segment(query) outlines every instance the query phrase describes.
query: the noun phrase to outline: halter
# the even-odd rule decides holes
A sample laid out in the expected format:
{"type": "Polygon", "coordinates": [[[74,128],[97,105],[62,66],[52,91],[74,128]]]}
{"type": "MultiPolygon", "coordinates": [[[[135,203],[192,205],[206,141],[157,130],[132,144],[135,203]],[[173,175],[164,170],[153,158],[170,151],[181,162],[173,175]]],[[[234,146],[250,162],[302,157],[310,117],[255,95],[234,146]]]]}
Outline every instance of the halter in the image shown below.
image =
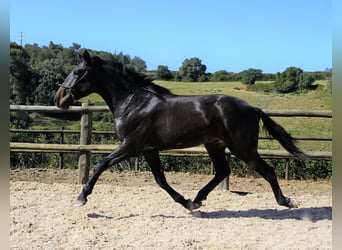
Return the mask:
{"type": "Polygon", "coordinates": [[[84,74],[78,79],[69,87],[70,86],[65,86],[62,84],[58,84],[58,86],[63,88],[66,89],[66,90],[70,95],[72,97],[73,101],[76,101],[76,99],[73,94],[72,91],[75,86],[88,75],[88,71],[86,70],[84,74]]]}
{"type": "Polygon", "coordinates": [[[64,86],[62,85],[64,84],[58,84],[58,86],[68,90],[71,89],[73,89],[71,88],[75,86],[74,85],[70,87],[64,86]]]}
{"type": "Polygon", "coordinates": [[[75,84],[73,86],[69,87],[63,86],[62,84],[58,84],[58,86],[64,88],[71,97],[73,102],[77,101],[76,100],[72,92],[72,88],[73,88],[75,84]]]}

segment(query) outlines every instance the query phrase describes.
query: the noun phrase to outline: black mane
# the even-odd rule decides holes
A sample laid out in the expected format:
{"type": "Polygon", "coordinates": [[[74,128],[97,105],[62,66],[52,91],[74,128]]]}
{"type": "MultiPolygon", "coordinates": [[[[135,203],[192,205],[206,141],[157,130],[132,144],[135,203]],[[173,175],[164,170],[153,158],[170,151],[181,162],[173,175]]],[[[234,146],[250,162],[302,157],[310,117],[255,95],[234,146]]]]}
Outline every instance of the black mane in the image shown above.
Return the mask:
{"type": "Polygon", "coordinates": [[[152,93],[155,95],[160,96],[168,95],[173,94],[168,89],[158,85],[152,82],[146,75],[138,73],[135,71],[130,69],[120,62],[113,60],[105,60],[95,55],[92,59],[93,64],[99,66],[104,67],[108,66],[112,68],[120,74],[122,87],[123,87],[131,91],[135,91],[138,89],[143,89],[152,93]]]}

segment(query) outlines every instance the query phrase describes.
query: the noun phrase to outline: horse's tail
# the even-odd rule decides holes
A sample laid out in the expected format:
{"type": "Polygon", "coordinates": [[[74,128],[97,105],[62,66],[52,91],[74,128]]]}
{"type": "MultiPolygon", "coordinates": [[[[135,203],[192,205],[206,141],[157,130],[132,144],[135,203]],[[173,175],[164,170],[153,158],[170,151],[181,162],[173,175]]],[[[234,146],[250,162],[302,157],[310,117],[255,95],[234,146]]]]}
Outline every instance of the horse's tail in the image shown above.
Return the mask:
{"type": "Polygon", "coordinates": [[[290,153],[296,157],[301,160],[307,160],[310,158],[305,154],[295,145],[294,141],[295,141],[293,137],[280,125],[278,124],[259,108],[255,108],[259,118],[262,120],[264,129],[274,138],[279,141],[280,144],[290,153]]]}

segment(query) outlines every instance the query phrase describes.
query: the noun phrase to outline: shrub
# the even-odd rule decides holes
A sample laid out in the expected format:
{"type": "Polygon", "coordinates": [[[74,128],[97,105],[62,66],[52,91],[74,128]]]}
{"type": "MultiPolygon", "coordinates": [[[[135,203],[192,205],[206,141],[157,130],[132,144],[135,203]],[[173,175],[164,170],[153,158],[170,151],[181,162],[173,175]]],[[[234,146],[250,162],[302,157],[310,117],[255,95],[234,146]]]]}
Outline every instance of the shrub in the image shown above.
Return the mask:
{"type": "Polygon", "coordinates": [[[242,73],[241,71],[242,77],[241,82],[244,84],[251,85],[255,84],[256,80],[257,80],[261,79],[262,75],[262,70],[250,68],[251,69],[245,70],[242,73]]]}
{"type": "Polygon", "coordinates": [[[299,77],[299,81],[297,85],[297,90],[302,91],[304,91],[310,88],[310,87],[315,80],[315,78],[311,75],[313,74],[307,73],[301,73],[299,77]]]}
{"type": "Polygon", "coordinates": [[[274,83],[257,83],[253,85],[248,85],[247,88],[248,91],[265,92],[273,92],[275,88],[275,87],[274,83]]]}
{"type": "Polygon", "coordinates": [[[280,74],[280,73],[277,74],[275,82],[275,90],[281,93],[288,93],[298,91],[304,91],[308,89],[312,84],[315,80],[314,76],[311,73],[305,72],[299,68],[293,67],[288,67],[285,71],[280,74]]]}

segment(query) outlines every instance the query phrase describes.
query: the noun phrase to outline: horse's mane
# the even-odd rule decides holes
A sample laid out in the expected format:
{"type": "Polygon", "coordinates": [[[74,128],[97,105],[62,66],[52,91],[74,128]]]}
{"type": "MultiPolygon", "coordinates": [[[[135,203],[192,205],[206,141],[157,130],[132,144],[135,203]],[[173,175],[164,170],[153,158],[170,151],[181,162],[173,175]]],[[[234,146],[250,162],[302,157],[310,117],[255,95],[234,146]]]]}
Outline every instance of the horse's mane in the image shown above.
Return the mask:
{"type": "Polygon", "coordinates": [[[105,60],[97,56],[92,57],[92,62],[96,65],[101,65],[102,67],[106,65],[112,68],[116,71],[120,73],[120,77],[123,77],[119,84],[122,84],[122,87],[131,90],[129,91],[134,91],[138,89],[143,89],[152,93],[158,96],[161,96],[171,94],[170,90],[167,89],[152,82],[152,80],[147,76],[130,69],[120,62],[113,60],[105,60]]]}

